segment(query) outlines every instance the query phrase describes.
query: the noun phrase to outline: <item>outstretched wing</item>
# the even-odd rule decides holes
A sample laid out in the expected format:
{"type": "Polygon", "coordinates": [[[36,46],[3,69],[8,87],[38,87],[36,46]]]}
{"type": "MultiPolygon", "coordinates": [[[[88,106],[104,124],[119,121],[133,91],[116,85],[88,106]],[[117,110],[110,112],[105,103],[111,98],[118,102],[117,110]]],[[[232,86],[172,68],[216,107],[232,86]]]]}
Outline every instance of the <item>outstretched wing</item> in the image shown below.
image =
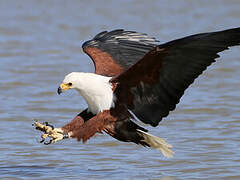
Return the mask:
{"type": "Polygon", "coordinates": [[[160,121],[170,113],[168,112],[175,109],[176,105],[180,100],[185,90],[211,63],[215,62],[215,58],[220,57],[217,53],[229,48],[228,47],[240,44],[240,28],[237,28],[228,30],[216,32],[199,34],[172,41],[158,46],[148,53],[139,61],[117,77],[111,79],[111,83],[118,83],[115,92],[119,103],[126,104],[129,109],[142,121],[147,124],[151,124],[153,126],[157,126],[160,121]]]}
{"type": "Polygon", "coordinates": [[[145,34],[140,33],[132,31],[126,31],[122,29],[117,29],[119,30],[114,30],[109,32],[105,31],[98,34],[91,40],[84,43],[82,47],[85,53],[89,55],[93,61],[95,66],[95,73],[102,75],[109,76],[114,76],[118,75],[141,59],[144,55],[155,47],[158,41],[154,38],[150,37],[145,34]]]}

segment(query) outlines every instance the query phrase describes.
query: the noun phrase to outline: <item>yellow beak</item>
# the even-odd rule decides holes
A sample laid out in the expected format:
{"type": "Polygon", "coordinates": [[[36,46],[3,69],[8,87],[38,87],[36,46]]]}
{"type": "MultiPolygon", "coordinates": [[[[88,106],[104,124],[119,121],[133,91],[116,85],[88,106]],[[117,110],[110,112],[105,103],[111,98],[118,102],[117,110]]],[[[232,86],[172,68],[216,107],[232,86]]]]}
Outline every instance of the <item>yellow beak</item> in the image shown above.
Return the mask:
{"type": "Polygon", "coordinates": [[[61,85],[60,83],[59,89],[58,87],[57,93],[60,94],[64,91],[65,91],[71,88],[72,87],[68,84],[66,84],[62,83],[61,85]]]}

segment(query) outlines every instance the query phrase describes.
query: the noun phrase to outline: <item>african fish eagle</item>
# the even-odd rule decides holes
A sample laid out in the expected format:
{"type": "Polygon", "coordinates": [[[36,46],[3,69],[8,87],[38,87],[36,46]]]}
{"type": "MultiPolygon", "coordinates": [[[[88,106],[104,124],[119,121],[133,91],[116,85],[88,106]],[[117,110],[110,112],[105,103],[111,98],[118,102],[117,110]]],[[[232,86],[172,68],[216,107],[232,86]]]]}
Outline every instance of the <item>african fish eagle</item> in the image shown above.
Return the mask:
{"type": "Polygon", "coordinates": [[[45,142],[46,145],[67,138],[76,138],[85,142],[94,135],[103,131],[107,133],[118,140],[126,142],[133,142],[139,145],[159,149],[165,157],[173,157],[172,145],[168,144],[162,139],[148,133],[146,129],[140,126],[136,121],[141,121],[154,127],[158,125],[162,118],[168,116],[169,112],[174,110],[186,90],[203,71],[219,57],[218,53],[227,49],[231,46],[240,45],[240,28],[235,28],[222,31],[198,34],[186,37],[161,44],[154,38],[150,37],[146,34],[121,29],[115,30],[109,32],[105,31],[98,34],[91,40],[84,43],[82,47],[84,52],[90,56],[95,66],[95,73],[72,72],[66,76],[58,89],[58,94],[69,89],[75,89],[86,101],[89,107],[80,113],[69,123],[60,128],[55,128],[47,123],[43,124],[35,122],[36,129],[43,131],[42,138],[43,143],[46,137],[50,138],[50,142],[45,142]]]}

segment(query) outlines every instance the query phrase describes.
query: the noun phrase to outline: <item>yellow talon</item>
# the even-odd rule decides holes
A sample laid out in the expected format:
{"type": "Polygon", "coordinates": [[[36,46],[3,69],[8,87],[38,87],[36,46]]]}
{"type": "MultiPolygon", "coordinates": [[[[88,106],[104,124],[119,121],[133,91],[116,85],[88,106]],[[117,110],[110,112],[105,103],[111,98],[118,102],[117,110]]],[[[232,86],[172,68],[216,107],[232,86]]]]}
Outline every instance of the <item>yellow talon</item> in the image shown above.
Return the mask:
{"type": "Polygon", "coordinates": [[[42,140],[40,141],[41,143],[44,142],[47,137],[51,138],[49,139],[51,140],[47,143],[46,141],[44,144],[50,144],[56,142],[65,138],[66,138],[66,137],[61,129],[62,128],[54,128],[53,130],[52,126],[42,124],[36,121],[35,123],[34,121],[34,125],[36,129],[41,131],[44,132],[41,136],[42,140]]]}

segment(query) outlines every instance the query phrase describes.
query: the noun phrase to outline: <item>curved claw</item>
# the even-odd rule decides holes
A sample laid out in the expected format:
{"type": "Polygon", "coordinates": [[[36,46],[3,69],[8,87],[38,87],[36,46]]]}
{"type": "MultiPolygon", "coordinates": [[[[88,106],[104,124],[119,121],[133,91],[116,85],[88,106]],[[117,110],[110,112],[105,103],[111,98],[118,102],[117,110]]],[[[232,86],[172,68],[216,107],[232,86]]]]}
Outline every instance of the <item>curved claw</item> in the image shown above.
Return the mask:
{"type": "Polygon", "coordinates": [[[45,134],[45,133],[41,135],[41,138],[40,143],[43,143],[46,139],[48,136],[48,134],[45,134]]]}
{"type": "Polygon", "coordinates": [[[44,142],[44,145],[48,145],[52,143],[53,139],[50,139],[49,142],[44,142]]]}
{"type": "Polygon", "coordinates": [[[50,124],[47,122],[45,122],[45,125],[51,127],[52,129],[53,130],[54,130],[54,126],[50,124]]]}
{"type": "Polygon", "coordinates": [[[42,143],[46,140],[42,138],[40,142],[39,140],[39,143],[42,143]]]}

